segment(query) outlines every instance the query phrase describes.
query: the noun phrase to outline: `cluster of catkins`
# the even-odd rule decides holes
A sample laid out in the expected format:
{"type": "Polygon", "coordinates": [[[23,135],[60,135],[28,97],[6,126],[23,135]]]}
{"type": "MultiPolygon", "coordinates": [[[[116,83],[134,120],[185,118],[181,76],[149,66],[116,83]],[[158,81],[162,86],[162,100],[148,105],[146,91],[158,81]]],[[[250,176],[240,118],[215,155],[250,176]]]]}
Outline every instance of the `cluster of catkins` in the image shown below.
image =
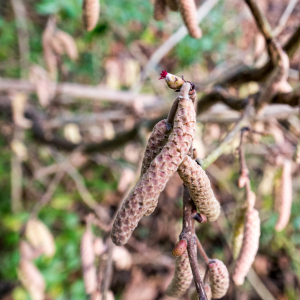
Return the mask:
{"type": "Polygon", "coordinates": [[[75,60],[78,58],[78,54],[77,47],[74,40],[72,36],[65,32],[56,28],[56,22],[55,18],[51,17],[48,22],[46,28],[43,33],[42,39],[44,56],[46,64],[50,74],[50,79],[55,80],[57,75],[58,65],[61,60],[60,57],[65,53],[71,60],[75,60]]]}
{"type": "Polygon", "coordinates": [[[167,12],[167,8],[173,11],[180,11],[181,16],[186,26],[191,37],[198,39],[202,37],[202,31],[198,25],[197,16],[197,12],[195,0],[154,0],[154,19],[159,20],[163,20],[166,16],[167,12]]]}
{"type": "MultiPolygon", "coordinates": [[[[87,216],[86,229],[82,236],[81,241],[80,251],[82,267],[83,277],[85,288],[86,294],[90,296],[92,300],[102,300],[102,295],[100,291],[100,278],[104,276],[101,273],[101,269],[97,271],[96,265],[102,265],[102,262],[108,259],[107,246],[101,238],[94,235],[92,230],[93,216],[87,216]]],[[[132,263],[132,259],[131,255],[126,248],[122,247],[114,247],[112,250],[112,259],[115,265],[118,270],[127,270],[131,268],[132,263]]],[[[113,300],[114,296],[112,292],[108,291],[105,299],[113,300]]]]}
{"type": "Polygon", "coordinates": [[[55,245],[53,237],[51,233],[45,225],[44,223],[37,219],[31,219],[26,223],[25,234],[25,239],[21,240],[19,245],[20,251],[20,260],[18,270],[18,277],[22,284],[26,289],[30,295],[33,300],[45,300],[45,292],[46,286],[45,281],[41,273],[38,269],[34,264],[33,260],[41,255],[44,255],[48,257],[52,257],[55,253],[55,245]]]}
{"type": "MultiPolygon", "coordinates": [[[[194,159],[190,157],[192,142],[195,136],[196,122],[196,116],[194,106],[195,93],[193,91],[193,85],[181,78],[163,71],[160,79],[164,79],[169,87],[180,92],[171,109],[168,118],[157,123],[151,134],[147,144],[143,160],[140,179],[123,203],[117,215],[112,228],[111,236],[114,243],[119,246],[124,245],[127,241],[143,216],[149,216],[155,209],[160,194],[173,174],[177,171],[184,184],[188,189],[191,197],[198,211],[210,222],[215,221],[220,213],[220,205],[215,197],[206,173],[194,159]]],[[[187,291],[193,278],[187,251],[187,244],[186,240],[180,240],[174,247],[173,255],[177,257],[174,277],[166,293],[172,297],[180,297],[187,291]]],[[[227,269],[221,261],[212,260],[209,266],[210,286],[213,298],[220,298],[226,294],[229,284],[229,278],[227,269]]]]}

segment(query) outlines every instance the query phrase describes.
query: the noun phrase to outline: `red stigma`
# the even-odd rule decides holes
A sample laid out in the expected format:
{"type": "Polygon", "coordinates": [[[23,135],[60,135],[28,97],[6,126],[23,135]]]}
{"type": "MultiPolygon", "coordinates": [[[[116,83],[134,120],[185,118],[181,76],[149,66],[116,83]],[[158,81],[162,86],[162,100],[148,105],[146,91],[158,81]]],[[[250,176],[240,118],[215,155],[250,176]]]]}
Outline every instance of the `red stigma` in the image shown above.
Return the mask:
{"type": "Polygon", "coordinates": [[[161,77],[160,76],[159,80],[162,79],[166,78],[167,74],[168,74],[166,70],[163,70],[160,75],[161,77]]]}

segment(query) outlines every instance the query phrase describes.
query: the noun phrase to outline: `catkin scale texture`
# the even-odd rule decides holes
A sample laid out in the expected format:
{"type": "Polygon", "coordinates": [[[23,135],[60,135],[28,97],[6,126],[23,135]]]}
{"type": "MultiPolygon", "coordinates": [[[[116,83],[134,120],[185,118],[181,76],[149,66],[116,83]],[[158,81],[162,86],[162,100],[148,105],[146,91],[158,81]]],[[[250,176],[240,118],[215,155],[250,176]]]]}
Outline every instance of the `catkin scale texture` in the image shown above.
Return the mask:
{"type": "Polygon", "coordinates": [[[164,19],[166,15],[166,0],[155,0],[154,3],[154,11],[153,15],[155,20],[159,21],[164,19]]]}
{"type": "Polygon", "coordinates": [[[83,278],[85,286],[85,289],[87,294],[91,294],[96,291],[97,285],[97,280],[96,269],[94,264],[95,258],[95,256],[93,244],[93,238],[94,238],[91,230],[90,225],[87,225],[87,228],[82,237],[81,242],[80,253],[81,251],[81,258],[83,273],[83,278]]]}
{"type": "Polygon", "coordinates": [[[260,228],[260,220],[258,210],[254,209],[247,212],[245,219],[244,235],[242,247],[237,260],[236,263],[233,274],[233,280],[236,285],[242,285],[247,274],[254,260],[259,246],[260,228]]]}
{"type": "Polygon", "coordinates": [[[196,5],[194,0],[178,0],[179,9],[183,20],[186,26],[191,37],[198,39],[202,36],[202,32],[199,26],[198,26],[196,5]]]}
{"type": "Polygon", "coordinates": [[[196,125],[195,120],[195,112],[193,104],[191,100],[186,98],[181,98],[178,104],[178,108],[175,117],[172,131],[166,144],[160,152],[151,163],[146,173],[139,179],[138,183],[124,202],[116,217],[111,234],[113,242],[117,245],[122,245],[127,242],[142,216],[146,213],[152,212],[156,207],[159,195],[170,178],[175,172],[185,156],[188,152],[195,135],[195,129],[196,125]]]}
{"type": "Polygon", "coordinates": [[[189,259],[187,251],[185,251],[181,256],[176,258],[175,263],[175,272],[172,281],[168,287],[166,293],[169,297],[176,298],[178,298],[182,296],[186,292],[190,285],[193,277],[192,272],[189,261],[189,259]]]}
{"type": "Polygon", "coordinates": [[[193,159],[188,156],[187,155],[178,169],[178,173],[181,178],[186,186],[188,187],[191,197],[200,213],[205,215],[210,222],[215,221],[218,217],[220,213],[220,205],[218,201],[215,197],[212,189],[210,183],[210,181],[205,172],[193,159]]]}
{"type": "Polygon", "coordinates": [[[222,297],[227,293],[229,286],[229,275],[228,270],[224,263],[218,259],[214,259],[210,261],[209,266],[209,278],[211,286],[212,296],[214,298],[218,299],[222,297]]]}
{"type": "Polygon", "coordinates": [[[289,221],[291,212],[292,200],[292,164],[290,160],[286,160],[284,163],[282,173],[281,180],[279,188],[276,192],[275,203],[275,207],[278,213],[279,213],[279,217],[275,226],[276,231],[281,231],[285,228],[289,221]]]}
{"type": "Polygon", "coordinates": [[[162,120],[155,125],[150,136],[146,147],[142,164],[141,172],[141,176],[143,176],[148,169],[150,165],[153,160],[161,151],[168,138],[168,131],[169,133],[168,126],[166,118],[165,120],[162,120]]]}
{"type": "Polygon", "coordinates": [[[84,0],[82,8],[83,8],[83,17],[82,15],[84,26],[86,29],[86,30],[90,31],[94,29],[98,21],[99,16],[100,12],[100,5],[99,0],[84,0]]]}

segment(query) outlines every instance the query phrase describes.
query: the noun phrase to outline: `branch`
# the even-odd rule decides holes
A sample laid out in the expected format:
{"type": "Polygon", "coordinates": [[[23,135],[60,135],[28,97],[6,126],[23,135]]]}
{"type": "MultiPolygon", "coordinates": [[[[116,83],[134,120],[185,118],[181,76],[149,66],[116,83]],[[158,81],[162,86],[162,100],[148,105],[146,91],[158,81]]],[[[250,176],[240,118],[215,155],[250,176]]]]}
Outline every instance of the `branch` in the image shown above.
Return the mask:
{"type": "Polygon", "coordinates": [[[239,133],[241,128],[245,126],[245,124],[247,124],[251,111],[251,104],[248,104],[247,108],[245,110],[244,114],[240,120],[238,121],[234,127],[231,132],[229,132],[221,144],[209,155],[204,159],[202,160],[201,165],[201,166],[204,170],[224,153],[224,151],[233,140],[238,133],[239,133]]]}
{"type": "Polygon", "coordinates": [[[195,234],[194,221],[191,217],[192,207],[192,201],[187,187],[184,185],[183,196],[183,223],[182,221],[183,226],[182,231],[180,235],[180,240],[185,239],[187,242],[187,248],[189,259],[197,292],[200,300],[207,300],[207,299],[203,283],[200,274],[197,258],[197,253],[195,250],[195,234]]]}

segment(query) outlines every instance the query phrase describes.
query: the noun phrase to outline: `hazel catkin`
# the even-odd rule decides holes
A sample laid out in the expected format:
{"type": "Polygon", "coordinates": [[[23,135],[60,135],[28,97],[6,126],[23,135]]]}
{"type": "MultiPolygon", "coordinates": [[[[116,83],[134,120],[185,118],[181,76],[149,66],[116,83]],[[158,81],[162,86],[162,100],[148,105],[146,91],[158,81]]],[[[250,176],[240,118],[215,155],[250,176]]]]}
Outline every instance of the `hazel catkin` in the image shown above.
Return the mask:
{"type": "Polygon", "coordinates": [[[166,15],[166,0],[154,0],[154,11],[153,16],[155,20],[159,21],[164,19],[166,15]]]}
{"type": "Polygon", "coordinates": [[[86,230],[83,235],[81,239],[81,243],[80,250],[82,266],[83,274],[83,278],[85,286],[85,289],[87,294],[91,294],[96,291],[97,285],[97,281],[96,268],[94,263],[95,261],[95,256],[93,244],[93,238],[94,240],[93,234],[91,230],[91,226],[88,222],[86,230]]]}
{"type": "Polygon", "coordinates": [[[178,169],[178,173],[181,178],[186,186],[187,186],[191,196],[199,212],[207,217],[207,220],[211,222],[216,220],[220,214],[220,205],[218,201],[215,197],[212,189],[210,183],[210,181],[205,172],[193,159],[188,156],[186,156],[181,164],[178,169]]]}
{"type": "Polygon", "coordinates": [[[98,21],[99,16],[100,12],[100,4],[99,0],[84,0],[83,3],[82,10],[83,8],[83,14],[82,19],[83,17],[83,23],[86,30],[89,31],[93,30],[95,28],[98,21]]]}
{"type": "Polygon", "coordinates": [[[188,152],[195,135],[195,112],[193,102],[187,97],[190,87],[190,83],[185,83],[181,90],[181,97],[178,104],[178,108],[175,117],[172,131],[166,144],[160,152],[151,163],[146,173],[142,176],[121,207],[114,222],[111,235],[113,242],[117,245],[122,245],[127,242],[142,216],[147,212],[152,212],[156,207],[159,195],[170,178],[175,172],[185,156],[188,152]]]}
{"type": "Polygon", "coordinates": [[[227,293],[229,286],[229,275],[228,270],[227,268],[223,262],[217,259],[211,259],[209,263],[209,278],[211,286],[212,296],[214,298],[218,299],[222,297],[227,293]]]}
{"type": "Polygon", "coordinates": [[[244,233],[243,241],[241,249],[237,260],[235,266],[233,274],[233,280],[236,285],[242,285],[247,274],[254,260],[259,246],[260,228],[260,220],[258,211],[255,209],[247,211],[245,218],[244,233]]]}
{"type": "Polygon", "coordinates": [[[292,200],[292,162],[289,160],[285,160],[283,167],[281,178],[278,189],[276,189],[275,202],[275,208],[279,215],[277,222],[275,226],[276,231],[281,231],[285,228],[289,221],[291,212],[292,200]]]}
{"type": "Polygon", "coordinates": [[[145,151],[143,161],[142,160],[141,176],[143,176],[148,169],[150,165],[153,160],[161,151],[168,138],[169,127],[166,119],[162,120],[155,125],[149,138],[145,151]]]}
{"type": "Polygon", "coordinates": [[[196,7],[195,0],[178,0],[179,9],[183,20],[186,26],[191,37],[197,39],[201,38],[202,34],[202,32],[199,26],[198,27],[197,15],[197,11],[196,7]]]}
{"type": "Polygon", "coordinates": [[[175,272],[172,281],[168,287],[166,293],[169,297],[176,298],[178,298],[182,296],[186,292],[190,285],[193,277],[192,272],[189,261],[189,259],[187,251],[185,251],[182,255],[176,258],[175,263],[175,272]]]}

